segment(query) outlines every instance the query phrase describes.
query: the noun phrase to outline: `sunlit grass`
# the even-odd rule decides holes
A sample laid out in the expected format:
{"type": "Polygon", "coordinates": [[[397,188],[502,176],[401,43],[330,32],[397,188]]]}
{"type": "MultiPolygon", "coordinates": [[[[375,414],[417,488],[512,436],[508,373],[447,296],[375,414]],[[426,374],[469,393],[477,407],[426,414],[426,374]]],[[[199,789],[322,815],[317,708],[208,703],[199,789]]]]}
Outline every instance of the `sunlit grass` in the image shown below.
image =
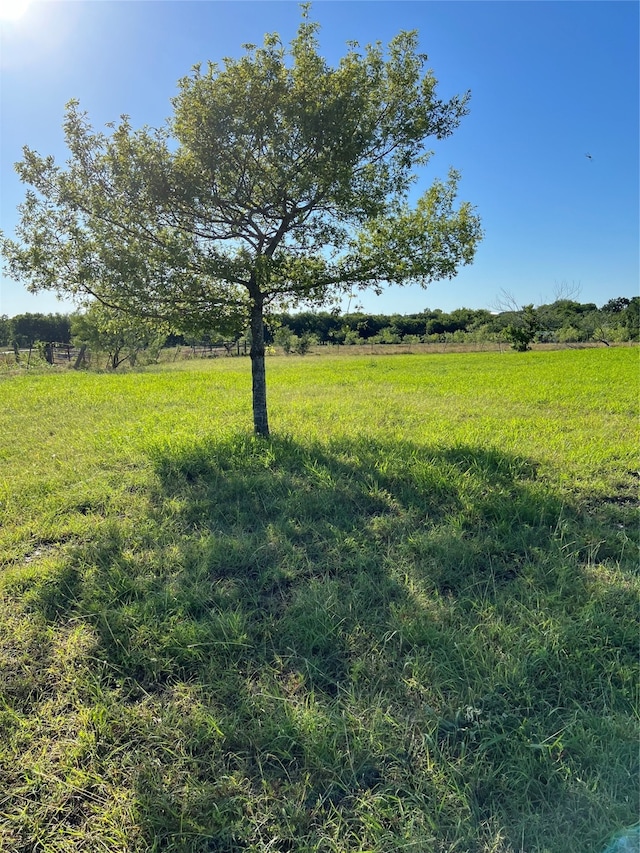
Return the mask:
{"type": "Polygon", "coordinates": [[[637,820],[637,594],[637,349],[605,349],[554,353],[280,358],[268,362],[271,441],[251,437],[249,360],[220,359],[120,375],[36,374],[3,379],[0,429],[0,850],[227,851],[467,851],[581,853],[601,851],[611,833],[637,820]]]}

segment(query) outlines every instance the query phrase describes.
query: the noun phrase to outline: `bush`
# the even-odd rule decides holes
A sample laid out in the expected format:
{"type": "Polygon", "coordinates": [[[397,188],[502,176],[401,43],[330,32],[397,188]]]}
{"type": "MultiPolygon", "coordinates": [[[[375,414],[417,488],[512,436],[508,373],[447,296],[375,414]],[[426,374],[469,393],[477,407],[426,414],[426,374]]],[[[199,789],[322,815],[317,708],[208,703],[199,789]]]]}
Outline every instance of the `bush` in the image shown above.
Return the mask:
{"type": "Polygon", "coordinates": [[[387,326],[380,331],[377,335],[373,336],[370,340],[372,343],[389,344],[401,344],[402,338],[393,327],[387,326]]]}
{"type": "Polygon", "coordinates": [[[300,355],[305,355],[317,341],[314,335],[305,331],[296,341],[294,351],[300,355]]]}
{"type": "Polygon", "coordinates": [[[300,355],[306,354],[318,341],[316,336],[308,332],[304,332],[299,336],[293,333],[291,329],[286,326],[282,326],[275,332],[274,339],[275,346],[280,346],[287,355],[293,352],[300,355]]]}
{"type": "Polygon", "coordinates": [[[561,343],[574,343],[586,340],[586,334],[574,326],[570,325],[561,328],[557,333],[558,341],[561,343]]]}
{"type": "Polygon", "coordinates": [[[531,343],[535,340],[536,334],[539,328],[539,322],[537,313],[532,305],[526,305],[515,316],[513,322],[506,326],[504,330],[504,336],[514,350],[520,352],[524,352],[530,349],[531,343]]]}
{"type": "Polygon", "coordinates": [[[296,335],[294,335],[290,328],[286,326],[278,328],[274,336],[274,341],[275,345],[281,347],[286,354],[290,353],[295,344],[294,338],[296,342],[298,339],[296,335]]]}

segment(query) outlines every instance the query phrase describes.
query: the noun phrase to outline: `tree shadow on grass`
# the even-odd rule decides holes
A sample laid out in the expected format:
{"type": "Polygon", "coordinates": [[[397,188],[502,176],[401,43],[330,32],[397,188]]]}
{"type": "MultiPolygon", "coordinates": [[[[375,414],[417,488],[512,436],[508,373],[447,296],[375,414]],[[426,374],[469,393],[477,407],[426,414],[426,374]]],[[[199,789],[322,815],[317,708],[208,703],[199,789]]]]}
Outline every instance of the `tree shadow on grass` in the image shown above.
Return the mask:
{"type": "MultiPolygon", "coordinates": [[[[633,592],[620,583],[610,599],[607,620],[593,604],[580,553],[580,520],[538,480],[535,461],[471,447],[431,449],[405,442],[387,443],[366,438],[304,444],[285,439],[258,440],[244,436],[222,441],[170,442],[151,451],[156,474],[146,516],[131,526],[109,523],[71,559],[75,594],[41,602],[49,617],[87,617],[97,633],[102,685],[118,697],[118,710],[104,734],[115,754],[131,754],[138,817],[147,849],[196,851],[357,849],[396,850],[409,843],[435,850],[511,849],[529,831],[529,849],[537,849],[513,786],[524,788],[532,810],[585,810],[580,850],[588,849],[590,795],[572,781],[597,756],[573,755],[560,736],[580,714],[600,718],[629,711],[620,675],[636,652],[625,615],[631,612],[633,592]]],[[[612,827],[626,815],[624,802],[612,802],[612,827]]]]}

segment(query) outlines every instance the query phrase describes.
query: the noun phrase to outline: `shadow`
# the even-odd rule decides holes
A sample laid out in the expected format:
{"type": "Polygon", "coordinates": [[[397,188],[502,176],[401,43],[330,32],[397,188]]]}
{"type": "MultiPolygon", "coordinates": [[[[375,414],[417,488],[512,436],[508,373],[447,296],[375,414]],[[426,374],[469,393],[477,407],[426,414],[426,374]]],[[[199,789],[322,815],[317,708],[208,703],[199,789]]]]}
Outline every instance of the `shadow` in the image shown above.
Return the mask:
{"type": "MultiPolygon", "coordinates": [[[[625,713],[628,707],[602,688],[602,673],[618,654],[633,656],[632,641],[613,616],[605,626],[594,621],[588,631],[607,637],[611,654],[595,667],[585,646],[563,663],[567,643],[582,642],[576,620],[588,610],[589,594],[581,552],[582,520],[539,480],[535,461],[475,447],[429,448],[406,442],[387,443],[364,437],[318,444],[240,436],[224,441],[206,440],[160,446],[150,450],[156,478],[149,493],[146,516],[130,527],[108,522],[71,555],[59,596],[50,588],[40,603],[46,618],[83,616],[97,633],[102,690],[111,690],[120,709],[104,737],[135,764],[136,809],[147,850],[215,851],[316,849],[333,825],[344,835],[381,850],[413,839],[435,850],[454,842],[471,851],[496,820],[516,845],[522,830],[511,790],[519,783],[542,811],[564,797],[588,812],[589,794],[576,794],[568,782],[573,757],[554,732],[563,731],[579,703],[593,713],[625,713]],[[520,637],[526,624],[537,638],[529,657],[520,637]],[[568,683],[568,669],[584,669],[579,694],[568,683]],[[373,818],[375,802],[382,802],[385,819],[373,818]],[[545,612],[535,611],[534,600],[544,601],[545,612]],[[438,812],[432,825],[423,815],[438,812]]],[[[621,615],[631,607],[633,592],[620,585],[610,605],[621,615]]]]}

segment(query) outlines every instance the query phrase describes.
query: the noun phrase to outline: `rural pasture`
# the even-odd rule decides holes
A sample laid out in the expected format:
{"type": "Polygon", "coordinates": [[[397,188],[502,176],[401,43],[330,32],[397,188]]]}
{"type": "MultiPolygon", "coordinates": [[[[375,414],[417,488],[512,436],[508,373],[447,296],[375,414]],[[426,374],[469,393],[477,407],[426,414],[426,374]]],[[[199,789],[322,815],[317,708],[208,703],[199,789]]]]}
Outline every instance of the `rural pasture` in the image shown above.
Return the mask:
{"type": "Polygon", "coordinates": [[[0,852],[55,851],[270,853],[599,853],[614,833],[638,820],[638,349],[623,347],[519,354],[505,352],[269,358],[267,368],[271,439],[251,436],[251,378],[248,358],[179,362],[118,374],[37,371],[0,378],[0,852]]]}

